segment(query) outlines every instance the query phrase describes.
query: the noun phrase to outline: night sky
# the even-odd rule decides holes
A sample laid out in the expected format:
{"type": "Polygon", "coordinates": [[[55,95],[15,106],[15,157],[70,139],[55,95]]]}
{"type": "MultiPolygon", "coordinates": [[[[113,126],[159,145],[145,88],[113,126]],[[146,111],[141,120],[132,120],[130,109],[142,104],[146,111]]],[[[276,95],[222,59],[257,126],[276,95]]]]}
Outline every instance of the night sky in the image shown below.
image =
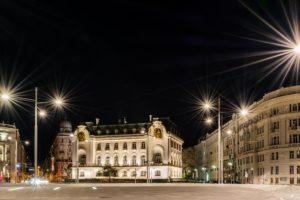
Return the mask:
{"type": "MultiPolygon", "coordinates": [[[[33,87],[38,86],[41,91],[41,97],[58,90],[69,93],[70,108],[62,113],[52,113],[50,117],[39,122],[39,139],[40,149],[39,160],[42,161],[48,153],[49,149],[58,130],[60,120],[67,118],[75,125],[81,121],[94,121],[95,117],[99,117],[102,123],[114,123],[125,116],[128,122],[146,122],[149,114],[164,117],[169,116],[178,126],[186,147],[196,144],[199,137],[214,128],[205,128],[197,107],[201,96],[208,91],[221,95],[227,103],[236,104],[241,100],[249,102],[260,99],[263,94],[282,86],[296,84],[296,81],[288,77],[281,84],[277,80],[279,69],[273,72],[265,78],[261,79],[269,70],[264,63],[246,67],[238,67],[255,59],[246,57],[248,53],[272,48],[239,37],[262,37],[255,31],[266,28],[238,1],[233,0],[221,1],[185,1],[185,4],[172,1],[127,1],[123,0],[105,1],[74,1],[49,1],[31,0],[25,1],[4,0],[0,1],[0,84],[11,82],[18,86],[27,98],[34,98],[33,87]]],[[[33,140],[33,106],[27,103],[21,107],[15,106],[15,112],[1,112],[0,119],[10,123],[15,122],[23,138],[33,140]]],[[[253,9],[264,16],[270,14],[276,18],[278,23],[284,23],[279,2],[274,0],[262,0],[258,1],[243,1],[253,9]]],[[[230,106],[224,107],[225,121],[229,115],[230,106]]],[[[33,144],[29,149],[32,157],[33,144]]]]}

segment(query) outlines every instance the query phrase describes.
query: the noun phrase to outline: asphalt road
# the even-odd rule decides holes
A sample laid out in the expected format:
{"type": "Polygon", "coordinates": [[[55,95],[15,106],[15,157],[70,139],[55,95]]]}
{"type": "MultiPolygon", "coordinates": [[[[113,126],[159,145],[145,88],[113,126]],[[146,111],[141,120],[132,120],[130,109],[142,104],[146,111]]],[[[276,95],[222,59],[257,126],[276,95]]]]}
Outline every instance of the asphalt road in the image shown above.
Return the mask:
{"type": "Polygon", "coordinates": [[[0,200],[13,200],[18,199],[27,200],[39,199],[37,200],[52,199],[90,199],[88,200],[97,199],[126,200],[175,200],[179,199],[188,200],[194,200],[198,199],[209,200],[249,200],[272,200],[270,199],[287,200],[291,199],[295,200],[300,199],[300,186],[275,186],[253,185],[225,185],[203,184],[131,184],[51,184],[38,186],[18,185],[11,184],[13,185],[0,185],[0,200]]]}

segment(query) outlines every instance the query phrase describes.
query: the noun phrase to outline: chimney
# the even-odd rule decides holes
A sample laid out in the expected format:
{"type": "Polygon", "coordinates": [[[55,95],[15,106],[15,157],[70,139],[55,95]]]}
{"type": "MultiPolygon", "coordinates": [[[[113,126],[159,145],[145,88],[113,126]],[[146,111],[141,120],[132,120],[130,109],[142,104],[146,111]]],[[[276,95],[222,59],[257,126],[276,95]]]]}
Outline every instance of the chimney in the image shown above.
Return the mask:
{"type": "Polygon", "coordinates": [[[100,121],[100,118],[96,118],[95,121],[96,121],[96,125],[98,125],[100,121]]]}
{"type": "Polygon", "coordinates": [[[149,117],[149,121],[152,122],[152,115],[150,113],[149,117]]]}

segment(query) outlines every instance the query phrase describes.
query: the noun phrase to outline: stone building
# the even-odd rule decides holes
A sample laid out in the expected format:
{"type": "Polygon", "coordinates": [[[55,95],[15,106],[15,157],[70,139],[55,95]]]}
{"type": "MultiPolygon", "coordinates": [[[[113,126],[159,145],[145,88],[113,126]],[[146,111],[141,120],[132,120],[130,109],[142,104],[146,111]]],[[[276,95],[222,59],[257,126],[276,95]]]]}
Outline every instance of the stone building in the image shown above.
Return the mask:
{"type": "Polygon", "coordinates": [[[26,154],[24,146],[20,138],[19,130],[17,129],[15,125],[0,123],[0,182],[11,182],[15,183],[17,182],[21,182],[25,173],[26,163],[26,154]]]}
{"type": "Polygon", "coordinates": [[[48,165],[46,170],[50,171],[50,180],[53,181],[62,181],[66,178],[69,178],[71,168],[72,160],[72,144],[71,142],[73,134],[72,131],[72,126],[70,122],[68,121],[62,121],[60,124],[59,132],[58,132],[52,145],[50,151],[50,156],[48,161],[48,165]]]}
{"type": "MultiPolygon", "coordinates": [[[[232,119],[222,126],[222,155],[223,153],[224,182],[256,183],[257,184],[300,184],[300,86],[294,86],[290,87],[282,88],[264,95],[262,99],[253,103],[250,107],[250,112],[248,116],[244,117],[237,115],[233,115],[232,119]]],[[[206,135],[195,147],[198,171],[200,172],[198,178],[207,182],[216,182],[218,179],[218,167],[217,129],[211,133],[206,135]]]]}
{"type": "Polygon", "coordinates": [[[72,143],[72,179],[105,179],[105,172],[108,167],[113,168],[115,172],[112,179],[135,180],[141,181],[170,180],[177,180],[182,178],[182,148],[183,140],[179,137],[179,133],[175,124],[167,118],[153,118],[150,122],[142,123],[126,123],[126,121],[118,124],[108,125],[100,125],[98,118],[95,123],[91,122],[87,122],[79,125],[75,131],[72,143]]]}

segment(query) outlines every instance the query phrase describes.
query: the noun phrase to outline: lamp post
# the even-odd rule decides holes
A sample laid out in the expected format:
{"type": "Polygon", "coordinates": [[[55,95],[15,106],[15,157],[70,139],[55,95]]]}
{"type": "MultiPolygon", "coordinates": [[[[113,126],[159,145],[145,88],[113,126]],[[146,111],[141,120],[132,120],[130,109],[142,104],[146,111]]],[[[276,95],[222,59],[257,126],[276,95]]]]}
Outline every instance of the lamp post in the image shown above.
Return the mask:
{"type": "MultiPolygon", "coordinates": [[[[38,169],[38,164],[37,166],[38,160],[38,114],[41,116],[39,117],[44,117],[46,116],[46,112],[45,111],[38,108],[38,106],[40,102],[38,102],[38,87],[35,87],[34,90],[35,93],[34,98],[34,139],[34,184],[36,184],[37,175],[38,169]],[[39,111],[41,112],[38,113],[38,110],[39,111]]],[[[12,98],[11,94],[10,94],[6,92],[2,92],[0,95],[0,98],[5,101],[9,101],[12,99],[13,102],[15,98],[12,98]]],[[[55,98],[53,104],[57,105],[55,106],[60,106],[64,103],[62,99],[60,98],[55,98]]],[[[33,99],[29,100],[32,101],[32,100],[33,99]]]]}
{"type": "MultiPolygon", "coordinates": [[[[218,184],[223,184],[223,175],[224,177],[223,168],[224,168],[223,163],[223,148],[222,131],[222,127],[221,104],[221,99],[222,98],[218,97],[217,102],[217,106],[216,111],[217,109],[218,127],[217,138],[218,156],[218,160],[217,164],[218,172],[218,184]]],[[[204,102],[202,105],[202,110],[209,113],[210,112],[214,109],[213,106],[213,102],[211,101],[204,101],[204,102]]],[[[239,110],[240,115],[244,117],[248,115],[249,113],[248,109],[244,107],[239,110]]],[[[213,123],[213,119],[211,117],[207,117],[205,120],[205,123],[209,124],[209,125],[213,123]]],[[[231,130],[230,133],[228,134],[231,134],[231,130]]]]}

